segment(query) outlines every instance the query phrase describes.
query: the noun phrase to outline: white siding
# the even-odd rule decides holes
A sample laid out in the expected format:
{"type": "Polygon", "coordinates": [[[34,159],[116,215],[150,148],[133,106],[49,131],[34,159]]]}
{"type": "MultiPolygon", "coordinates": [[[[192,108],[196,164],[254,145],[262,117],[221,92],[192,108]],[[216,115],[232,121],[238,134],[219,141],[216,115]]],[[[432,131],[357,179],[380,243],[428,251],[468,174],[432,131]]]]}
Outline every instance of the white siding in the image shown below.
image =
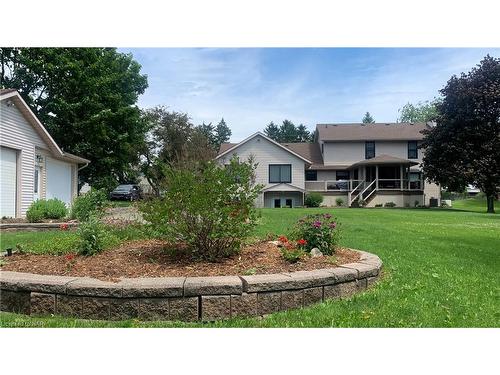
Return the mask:
{"type": "MultiPolygon", "coordinates": [[[[264,189],[277,184],[269,183],[269,164],[291,164],[292,176],[292,180],[291,185],[303,189],[305,188],[305,162],[301,159],[272,143],[260,136],[256,136],[220,159],[222,163],[228,163],[233,154],[237,154],[240,160],[247,160],[252,154],[256,163],[258,163],[256,170],[256,183],[264,185],[264,189]]],[[[287,190],[285,185],[282,190],[287,190]]]]}
{"type": "Polygon", "coordinates": [[[365,157],[365,142],[328,142],[324,144],[324,150],[323,157],[325,165],[349,165],[364,159],[365,157]]]}
{"type": "Polygon", "coordinates": [[[8,107],[6,99],[0,102],[0,144],[20,151],[20,179],[21,189],[18,200],[18,210],[17,214],[23,216],[33,200],[34,175],[35,155],[35,147],[48,148],[44,142],[36,132],[31,125],[14,105],[8,107]]]}

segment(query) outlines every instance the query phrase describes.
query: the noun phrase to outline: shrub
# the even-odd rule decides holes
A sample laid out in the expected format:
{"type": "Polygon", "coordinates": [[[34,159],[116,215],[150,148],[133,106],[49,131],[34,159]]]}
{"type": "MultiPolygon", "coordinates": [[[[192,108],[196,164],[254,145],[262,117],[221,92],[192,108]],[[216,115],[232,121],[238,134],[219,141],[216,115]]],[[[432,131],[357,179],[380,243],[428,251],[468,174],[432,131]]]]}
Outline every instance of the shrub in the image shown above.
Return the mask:
{"type": "Polygon", "coordinates": [[[344,202],[342,198],[336,198],[336,205],[338,206],[342,206],[344,202]]]}
{"type": "Polygon", "coordinates": [[[312,193],[308,193],[305,198],[305,202],[304,202],[307,207],[319,207],[323,201],[323,197],[320,193],[314,192],[310,192],[312,193]]]}
{"type": "Polygon", "coordinates": [[[297,262],[306,255],[305,251],[299,248],[291,247],[287,247],[285,246],[280,249],[282,255],[285,260],[291,263],[295,263],[297,262]]]}
{"type": "Polygon", "coordinates": [[[336,218],[329,214],[315,214],[311,215],[308,215],[298,221],[292,231],[292,236],[297,239],[305,240],[304,248],[308,251],[316,247],[323,253],[329,255],[334,253],[338,244],[340,233],[337,220],[336,218]]]}
{"type": "Polygon", "coordinates": [[[384,206],[381,204],[375,204],[376,209],[377,208],[382,207],[384,206]]]}
{"type": "Polygon", "coordinates": [[[77,246],[77,250],[80,255],[93,255],[101,252],[104,248],[108,236],[105,225],[100,222],[98,218],[91,216],[85,221],[80,224],[77,232],[79,239],[77,246]]]}
{"type": "Polygon", "coordinates": [[[414,207],[418,207],[420,204],[418,200],[415,200],[414,203],[414,207]]]}
{"type": "Polygon", "coordinates": [[[232,158],[228,166],[221,166],[211,161],[192,169],[180,168],[164,168],[167,179],[167,189],[164,196],[142,203],[139,207],[143,214],[144,219],[150,223],[152,227],[169,241],[181,243],[187,245],[193,258],[199,258],[215,261],[222,257],[229,256],[239,251],[242,241],[250,235],[256,223],[257,215],[254,206],[254,202],[261,190],[261,185],[254,185],[254,170],[256,166],[252,160],[245,162],[239,162],[237,158],[232,158]]]}
{"type": "Polygon", "coordinates": [[[55,199],[43,200],[43,199],[34,201],[30,206],[26,213],[27,220],[30,222],[40,222],[45,219],[60,219],[66,216],[68,211],[66,207],[65,203],[60,200],[53,198],[55,199]]]}
{"type": "Polygon", "coordinates": [[[84,194],[77,197],[74,201],[71,212],[71,217],[81,222],[87,220],[91,216],[95,216],[97,217],[102,216],[107,205],[107,195],[104,189],[99,190],[95,189],[91,189],[91,190],[84,194]]]}
{"type": "Polygon", "coordinates": [[[384,205],[384,207],[396,207],[396,204],[393,202],[386,202],[384,205]]]}

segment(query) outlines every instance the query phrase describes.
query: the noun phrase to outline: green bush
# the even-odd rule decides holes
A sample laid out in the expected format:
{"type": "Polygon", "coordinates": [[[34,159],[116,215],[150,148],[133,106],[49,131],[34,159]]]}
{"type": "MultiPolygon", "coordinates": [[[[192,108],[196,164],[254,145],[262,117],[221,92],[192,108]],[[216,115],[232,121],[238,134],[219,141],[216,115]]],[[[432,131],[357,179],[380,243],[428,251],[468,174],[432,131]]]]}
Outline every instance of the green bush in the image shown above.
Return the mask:
{"type": "Polygon", "coordinates": [[[53,198],[55,199],[43,200],[43,199],[34,201],[27,210],[26,215],[28,221],[33,223],[40,222],[45,219],[61,219],[67,216],[68,211],[66,207],[65,203],[60,200],[53,198]]]}
{"type": "Polygon", "coordinates": [[[182,168],[164,168],[167,182],[167,188],[164,196],[144,202],[139,207],[145,220],[151,223],[152,228],[173,244],[185,244],[189,249],[193,258],[199,258],[214,261],[238,252],[244,239],[251,235],[257,218],[254,202],[261,190],[261,185],[254,185],[254,170],[256,166],[253,161],[245,162],[240,162],[234,157],[226,167],[211,161],[192,169],[182,168]]]}
{"type": "Polygon", "coordinates": [[[308,193],[305,198],[305,202],[304,202],[307,207],[319,207],[323,201],[323,197],[320,193],[314,192],[310,192],[312,193],[308,193]]]}
{"type": "Polygon", "coordinates": [[[295,263],[297,262],[306,255],[305,251],[299,248],[292,248],[282,247],[280,250],[282,255],[285,260],[291,263],[295,263]]]}
{"type": "Polygon", "coordinates": [[[342,198],[336,198],[336,205],[340,207],[341,206],[342,206],[344,202],[342,198]]]}
{"type": "Polygon", "coordinates": [[[396,207],[396,204],[393,202],[386,202],[384,205],[384,207],[390,207],[388,208],[396,207]]]}
{"type": "Polygon", "coordinates": [[[107,232],[104,224],[100,222],[98,218],[91,216],[85,221],[80,224],[77,232],[79,239],[77,246],[77,252],[81,255],[93,255],[101,252],[104,248],[110,237],[107,232]]]}
{"type": "Polygon", "coordinates": [[[104,210],[107,206],[107,195],[104,189],[99,190],[95,189],[91,189],[91,190],[84,194],[77,197],[74,201],[71,212],[71,218],[76,219],[81,222],[87,220],[91,216],[101,217],[104,212],[104,210]]]}
{"type": "Polygon", "coordinates": [[[378,208],[383,207],[383,205],[381,204],[375,204],[375,207],[378,208]]]}
{"type": "Polygon", "coordinates": [[[305,240],[306,242],[303,247],[308,251],[309,251],[316,247],[323,253],[329,255],[334,254],[340,238],[340,231],[337,219],[330,214],[326,214],[318,214],[308,215],[298,221],[292,231],[292,237],[298,241],[305,240]]]}

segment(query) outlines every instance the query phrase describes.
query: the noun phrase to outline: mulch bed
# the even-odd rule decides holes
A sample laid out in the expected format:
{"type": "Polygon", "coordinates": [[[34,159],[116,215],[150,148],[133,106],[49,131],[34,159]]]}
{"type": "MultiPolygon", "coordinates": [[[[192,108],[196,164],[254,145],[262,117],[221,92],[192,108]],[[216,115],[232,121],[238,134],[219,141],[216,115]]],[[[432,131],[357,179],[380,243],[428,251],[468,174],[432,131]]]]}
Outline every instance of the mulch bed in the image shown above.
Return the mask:
{"type": "Polygon", "coordinates": [[[4,259],[5,263],[0,269],[6,271],[13,271],[39,274],[90,277],[108,281],[117,281],[121,278],[181,276],[210,276],[260,274],[265,274],[329,268],[359,260],[359,253],[348,249],[338,249],[334,258],[326,256],[312,258],[308,257],[296,263],[290,263],[284,260],[278,248],[273,244],[266,242],[261,242],[244,247],[239,254],[215,263],[203,261],[192,261],[187,253],[174,255],[168,251],[168,243],[156,240],[130,241],[115,249],[105,251],[97,255],[88,257],[75,255],[70,261],[66,255],[57,256],[51,255],[16,254],[4,259]]]}

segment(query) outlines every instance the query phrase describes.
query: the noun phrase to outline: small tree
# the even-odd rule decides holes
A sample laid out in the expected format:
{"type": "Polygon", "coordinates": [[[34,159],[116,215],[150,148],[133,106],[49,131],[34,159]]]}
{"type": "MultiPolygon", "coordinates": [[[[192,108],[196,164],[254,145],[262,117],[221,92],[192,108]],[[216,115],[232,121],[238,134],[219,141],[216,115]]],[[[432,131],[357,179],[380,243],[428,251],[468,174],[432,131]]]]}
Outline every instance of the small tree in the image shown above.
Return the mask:
{"type": "Polygon", "coordinates": [[[234,157],[227,166],[221,166],[212,160],[195,168],[166,168],[165,173],[167,177],[167,190],[164,196],[145,203],[140,207],[145,219],[152,224],[152,228],[173,243],[187,245],[193,257],[214,261],[233,254],[238,251],[244,239],[249,236],[256,222],[256,211],[254,207],[254,202],[263,187],[254,184],[254,172],[256,165],[252,160],[245,162],[240,162],[234,157]]]}
{"type": "Polygon", "coordinates": [[[437,105],[437,125],[429,130],[424,131],[425,137],[421,146],[425,151],[423,159],[423,170],[428,179],[441,184],[454,191],[463,191],[468,183],[478,187],[487,195],[487,212],[494,213],[494,201],[498,195],[500,185],[500,59],[487,56],[475,67],[468,74],[462,73],[460,77],[452,76],[445,87],[440,91],[443,96],[443,101],[437,105]]]}
{"type": "Polygon", "coordinates": [[[366,112],[362,120],[362,123],[367,124],[375,123],[375,120],[369,112],[366,112]]]}

